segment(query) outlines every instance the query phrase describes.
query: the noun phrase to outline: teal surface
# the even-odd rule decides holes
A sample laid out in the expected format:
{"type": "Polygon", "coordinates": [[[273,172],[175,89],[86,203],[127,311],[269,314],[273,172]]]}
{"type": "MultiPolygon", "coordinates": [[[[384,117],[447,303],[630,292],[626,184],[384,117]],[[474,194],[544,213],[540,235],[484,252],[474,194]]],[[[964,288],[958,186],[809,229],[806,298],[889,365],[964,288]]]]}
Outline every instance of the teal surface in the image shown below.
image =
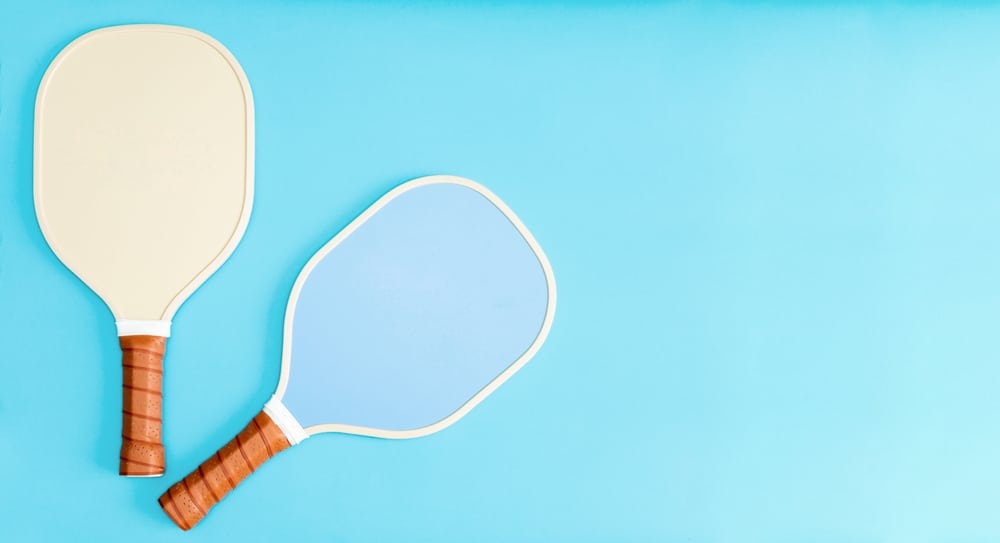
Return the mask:
{"type": "Polygon", "coordinates": [[[739,542],[976,542],[1000,540],[1000,333],[1000,33],[1000,6],[986,3],[691,2],[633,5],[608,2],[225,2],[37,2],[4,2],[0,17],[0,538],[6,541],[114,541],[739,542]],[[269,397],[277,379],[284,305],[295,276],[314,250],[385,191],[405,180],[432,173],[452,173],[484,182],[517,211],[547,252],[559,279],[559,310],[551,335],[538,356],[485,402],[447,431],[409,442],[320,435],[270,461],[191,532],[183,535],[157,508],[155,497],[236,433],[269,397]],[[114,325],[106,308],[47,250],[34,219],[31,197],[32,97],[48,61],[72,38],[95,27],[135,21],[189,25],[215,35],[239,58],[253,86],[257,113],[257,198],[247,235],[228,263],[179,310],[167,354],[165,427],[169,471],[164,479],[130,480],[118,478],[120,372],[114,325]]]}

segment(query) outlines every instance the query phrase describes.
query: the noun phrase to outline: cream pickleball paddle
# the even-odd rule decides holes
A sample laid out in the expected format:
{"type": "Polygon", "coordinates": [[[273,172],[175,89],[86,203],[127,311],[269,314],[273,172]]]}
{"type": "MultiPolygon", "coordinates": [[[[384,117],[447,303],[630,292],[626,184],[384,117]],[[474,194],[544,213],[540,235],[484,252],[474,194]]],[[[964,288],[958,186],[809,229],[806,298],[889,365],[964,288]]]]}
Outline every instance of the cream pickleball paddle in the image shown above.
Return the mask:
{"type": "Polygon", "coordinates": [[[190,529],[237,484],[275,454],[317,433],[334,432],[389,438],[413,438],[436,432],[454,423],[516,372],[538,351],[548,332],[555,312],[556,293],[553,273],[540,247],[513,212],[486,188],[468,180],[446,175],[413,180],[388,193],[325,245],[307,263],[294,284],[286,309],[281,373],[277,390],[258,415],[230,442],[160,497],[161,507],[181,529],[190,529]]]}
{"type": "Polygon", "coordinates": [[[47,69],[36,97],[34,204],[42,233],[57,257],[106,303],[115,317],[123,356],[123,420],[120,474],[130,476],[159,476],[166,469],[161,434],[162,359],[171,321],[179,306],[227,259],[243,235],[250,215],[253,187],[253,110],[250,86],[239,64],[220,43],[200,32],[181,27],[154,25],[129,25],[100,29],[83,35],[64,48],[47,69]]]}

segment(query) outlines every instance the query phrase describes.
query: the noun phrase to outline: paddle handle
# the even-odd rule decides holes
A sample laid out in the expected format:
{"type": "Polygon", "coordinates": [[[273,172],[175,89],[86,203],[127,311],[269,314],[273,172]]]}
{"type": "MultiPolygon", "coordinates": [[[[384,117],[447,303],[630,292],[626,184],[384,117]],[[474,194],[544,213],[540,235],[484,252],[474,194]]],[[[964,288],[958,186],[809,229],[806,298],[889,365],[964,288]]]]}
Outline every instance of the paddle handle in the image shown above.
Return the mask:
{"type": "Polygon", "coordinates": [[[130,335],[118,337],[122,352],[123,379],[122,428],[122,443],[120,455],[120,475],[139,477],[162,476],[165,470],[165,454],[162,442],[162,389],[163,359],[167,338],[153,335],[130,335]]]}
{"type": "Polygon", "coordinates": [[[238,435],[183,479],[172,486],[159,499],[160,506],[176,525],[183,530],[188,530],[197,524],[208,512],[215,505],[248,476],[264,463],[278,453],[290,447],[291,443],[279,427],[266,412],[260,411],[238,435]]]}

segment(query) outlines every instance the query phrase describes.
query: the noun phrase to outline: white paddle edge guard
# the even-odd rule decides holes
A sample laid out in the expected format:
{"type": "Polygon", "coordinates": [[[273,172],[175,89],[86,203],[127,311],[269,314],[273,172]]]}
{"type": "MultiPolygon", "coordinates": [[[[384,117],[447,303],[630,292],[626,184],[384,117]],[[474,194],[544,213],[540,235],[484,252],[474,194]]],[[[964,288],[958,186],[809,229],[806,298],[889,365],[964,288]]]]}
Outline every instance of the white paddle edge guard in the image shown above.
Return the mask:
{"type": "Polygon", "coordinates": [[[500,199],[483,185],[462,177],[447,175],[433,175],[414,179],[398,186],[385,194],[348,225],[311,257],[298,276],[294,284],[286,307],[283,340],[282,363],[278,387],[272,398],[282,398],[286,390],[290,373],[293,322],[296,304],[304,284],[310,274],[322,259],[392,200],[410,190],[433,184],[456,184],[472,189],[490,201],[515,227],[527,243],[539,261],[546,279],[548,299],[544,320],[534,341],[516,360],[454,412],[437,422],[421,428],[406,430],[390,430],[341,424],[317,424],[304,429],[309,436],[321,433],[341,433],[391,439],[406,439],[426,436],[446,428],[459,420],[518,371],[537,353],[550,331],[556,308],[556,285],[553,271],[548,259],[536,240],[516,214],[500,199]]]}
{"type": "Polygon", "coordinates": [[[118,336],[148,335],[169,338],[171,330],[171,320],[116,320],[118,336]]]}
{"type": "MultiPolygon", "coordinates": [[[[33,127],[33,180],[37,180],[41,173],[39,157],[41,134],[36,128],[40,123],[42,112],[41,104],[51,78],[62,61],[81,43],[107,33],[139,31],[174,33],[189,36],[205,43],[218,52],[224,59],[239,80],[244,97],[246,116],[246,132],[245,151],[246,155],[245,174],[247,181],[242,213],[229,241],[209,264],[183,287],[167,304],[159,318],[170,321],[181,305],[228,260],[242,239],[248,226],[254,199],[255,162],[254,158],[255,140],[255,118],[253,97],[248,78],[233,54],[220,42],[211,36],[195,29],[180,26],[156,24],[127,24],[104,27],[84,33],[65,46],[50,63],[43,76],[36,94],[33,127]]],[[[65,263],[64,254],[56,240],[49,233],[44,221],[38,214],[37,203],[35,209],[41,232],[50,248],[60,261],[65,263]]],[[[116,319],[122,319],[130,315],[120,315],[86,277],[69,270],[106,303],[116,319]]],[[[33,202],[38,202],[40,189],[38,183],[34,181],[33,202]]]]}
{"type": "Polygon", "coordinates": [[[296,445],[310,436],[303,428],[277,396],[274,396],[264,405],[263,410],[282,431],[291,444],[289,445],[296,445]]]}

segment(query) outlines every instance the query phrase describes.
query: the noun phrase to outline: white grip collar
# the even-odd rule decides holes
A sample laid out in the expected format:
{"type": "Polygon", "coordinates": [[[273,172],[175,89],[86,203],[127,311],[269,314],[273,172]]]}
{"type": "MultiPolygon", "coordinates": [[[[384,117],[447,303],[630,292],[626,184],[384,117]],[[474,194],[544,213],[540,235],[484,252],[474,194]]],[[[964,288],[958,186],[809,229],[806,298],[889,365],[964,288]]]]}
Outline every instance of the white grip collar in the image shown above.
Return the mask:
{"type": "Polygon", "coordinates": [[[171,320],[118,320],[116,323],[119,336],[148,335],[162,337],[170,337],[171,324],[171,320]]]}
{"type": "Polygon", "coordinates": [[[297,444],[310,436],[304,429],[278,397],[274,396],[265,404],[263,410],[278,425],[292,446],[297,444]]]}

